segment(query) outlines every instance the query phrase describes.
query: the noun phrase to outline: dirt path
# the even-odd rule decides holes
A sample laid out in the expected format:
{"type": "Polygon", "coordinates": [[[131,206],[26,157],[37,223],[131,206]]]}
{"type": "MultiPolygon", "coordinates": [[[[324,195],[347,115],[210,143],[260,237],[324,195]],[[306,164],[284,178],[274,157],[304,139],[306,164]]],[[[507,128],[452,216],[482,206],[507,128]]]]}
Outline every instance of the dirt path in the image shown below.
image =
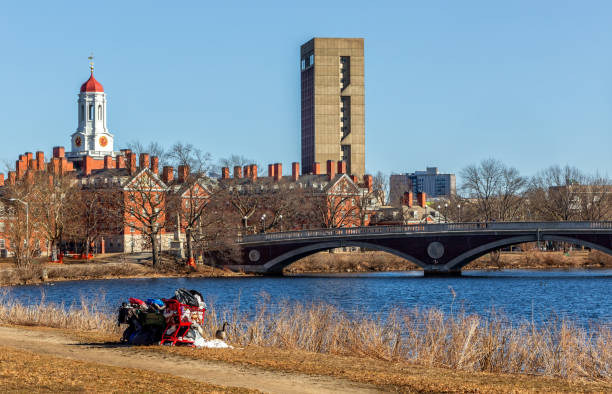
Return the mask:
{"type": "Polygon", "coordinates": [[[272,393],[327,393],[350,392],[361,393],[380,392],[379,388],[372,386],[332,377],[270,371],[253,367],[240,366],[219,362],[194,360],[167,354],[162,354],[120,346],[112,347],[101,345],[83,344],[57,333],[34,331],[5,327],[0,327],[0,345],[58,357],[101,364],[161,372],[218,385],[250,388],[272,393]]]}

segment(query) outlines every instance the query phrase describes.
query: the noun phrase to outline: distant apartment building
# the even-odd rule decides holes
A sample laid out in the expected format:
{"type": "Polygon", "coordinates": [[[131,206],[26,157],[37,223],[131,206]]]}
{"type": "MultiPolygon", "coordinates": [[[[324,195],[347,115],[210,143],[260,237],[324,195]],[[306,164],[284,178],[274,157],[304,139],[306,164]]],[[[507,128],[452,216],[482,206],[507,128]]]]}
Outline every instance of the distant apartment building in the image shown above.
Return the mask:
{"type": "Polygon", "coordinates": [[[329,160],[346,162],[347,173],[361,177],[365,172],[365,150],[364,43],[362,38],[314,38],[301,46],[300,56],[301,80],[301,155],[303,174],[313,173],[314,163],[325,163],[329,160]]]}
{"type": "Polygon", "coordinates": [[[390,176],[390,202],[394,205],[398,205],[402,199],[405,192],[411,192],[415,194],[420,193],[426,193],[428,197],[434,198],[448,196],[452,195],[456,193],[456,179],[455,174],[441,174],[437,167],[427,167],[426,171],[417,171],[413,173],[395,174],[390,176]]]}

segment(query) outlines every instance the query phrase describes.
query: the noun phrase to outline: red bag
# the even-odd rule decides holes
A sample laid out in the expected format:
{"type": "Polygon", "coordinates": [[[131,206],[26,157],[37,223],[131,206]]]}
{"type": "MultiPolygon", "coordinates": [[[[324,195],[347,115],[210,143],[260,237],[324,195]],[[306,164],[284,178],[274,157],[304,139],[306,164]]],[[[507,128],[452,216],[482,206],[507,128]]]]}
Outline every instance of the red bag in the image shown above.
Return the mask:
{"type": "Polygon", "coordinates": [[[140,305],[142,306],[146,306],[145,302],[139,299],[134,298],[130,297],[129,299],[129,303],[132,304],[140,305]]]}

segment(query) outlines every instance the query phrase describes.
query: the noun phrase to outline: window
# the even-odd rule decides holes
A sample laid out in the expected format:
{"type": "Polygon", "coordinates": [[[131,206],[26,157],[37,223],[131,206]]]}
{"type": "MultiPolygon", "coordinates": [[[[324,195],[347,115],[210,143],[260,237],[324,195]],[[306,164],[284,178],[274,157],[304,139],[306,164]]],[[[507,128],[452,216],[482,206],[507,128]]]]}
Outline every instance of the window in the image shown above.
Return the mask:
{"type": "Polygon", "coordinates": [[[0,239],[0,249],[5,249],[6,245],[5,241],[4,239],[0,239]]]}
{"type": "Polygon", "coordinates": [[[82,105],[80,107],[79,117],[79,121],[83,121],[84,119],[84,115],[85,107],[86,106],[82,105]]]}
{"type": "Polygon", "coordinates": [[[102,107],[100,104],[98,107],[98,120],[102,120],[102,107]]]}
{"type": "Polygon", "coordinates": [[[94,107],[91,103],[89,106],[89,120],[93,120],[94,118],[94,107]]]}

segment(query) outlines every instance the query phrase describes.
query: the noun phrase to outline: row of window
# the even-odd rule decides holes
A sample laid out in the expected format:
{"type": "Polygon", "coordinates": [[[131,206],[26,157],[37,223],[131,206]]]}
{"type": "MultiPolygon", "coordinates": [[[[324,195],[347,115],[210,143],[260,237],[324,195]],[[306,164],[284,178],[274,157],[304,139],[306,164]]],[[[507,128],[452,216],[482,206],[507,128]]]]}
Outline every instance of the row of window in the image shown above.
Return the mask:
{"type": "MultiPolygon", "coordinates": [[[[94,120],[95,113],[94,112],[94,106],[93,104],[89,104],[88,109],[88,120],[94,120]]],[[[79,121],[83,121],[85,112],[85,106],[83,103],[80,108],[79,121]]],[[[98,105],[98,120],[102,120],[102,105],[98,105]]]]}

